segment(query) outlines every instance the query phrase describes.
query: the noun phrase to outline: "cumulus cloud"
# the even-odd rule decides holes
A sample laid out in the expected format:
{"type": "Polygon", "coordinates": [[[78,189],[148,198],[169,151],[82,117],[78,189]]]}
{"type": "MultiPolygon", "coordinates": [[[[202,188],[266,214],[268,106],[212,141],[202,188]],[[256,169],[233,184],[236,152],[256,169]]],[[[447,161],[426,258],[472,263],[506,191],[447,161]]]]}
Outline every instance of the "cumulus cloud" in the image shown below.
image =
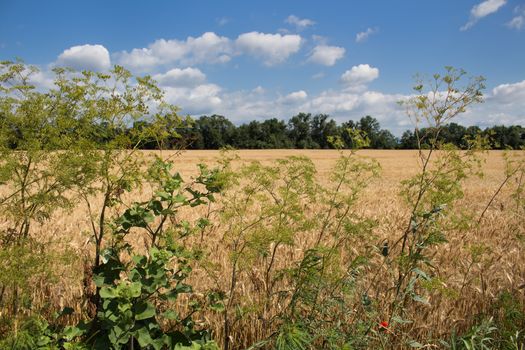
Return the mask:
{"type": "Polygon", "coordinates": [[[110,56],[108,51],[103,45],[93,45],[85,44],[87,45],[74,46],[63,51],[58,57],[56,64],[60,66],[65,66],[80,70],[86,69],[87,70],[102,71],[110,69],[111,63],[110,56]]]}
{"type": "Polygon", "coordinates": [[[520,82],[500,84],[492,89],[486,96],[482,105],[476,105],[460,117],[459,121],[466,125],[478,125],[482,127],[505,124],[503,125],[525,125],[525,79],[520,82]]]}
{"type": "Polygon", "coordinates": [[[206,76],[199,68],[188,67],[183,69],[177,68],[171,69],[166,72],[154,75],[153,78],[159,83],[159,87],[165,92],[164,96],[166,101],[181,108],[183,113],[192,115],[212,113],[219,108],[223,102],[221,96],[222,88],[218,85],[206,81],[206,76]]]}
{"type": "Polygon", "coordinates": [[[285,104],[294,104],[300,102],[301,102],[307,99],[308,95],[304,90],[299,90],[301,91],[296,91],[289,94],[279,99],[278,102],[285,104]]]}
{"type": "Polygon", "coordinates": [[[302,19],[294,15],[291,15],[286,18],[285,22],[292,25],[296,27],[296,30],[300,31],[306,29],[306,28],[314,25],[316,23],[312,20],[308,19],[302,19]]]}
{"type": "Polygon", "coordinates": [[[327,66],[333,66],[337,61],[343,57],[345,53],[345,49],[341,47],[336,46],[318,45],[313,50],[308,60],[309,61],[314,63],[321,64],[327,66]]]}
{"type": "Polygon", "coordinates": [[[249,121],[256,119],[261,120],[277,117],[283,119],[287,119],[300,112],[325,113],[340,123],[350,120],[357,120],[368,114],[373,116],[379,120],[382,126],[391,130],[398,136],[410,126],[410,120],[405,116],[404,110],[396,103],[405,96],[393,94],[385,94],[373,91],[367,91],[360,93],[338,90],[327,90],[316,95],[310,96],[304,91],[300,90],[278,98],[268,94],[261,95],[239,91],[228,93],[223,96],[223,102],[217,113],[228,116],[229,119],[237,123],[249,121]]]}
{"type": "Polygon", "coordinates": [[[250,32],[239,35],[235,42],[236,46],[239,51],[262,59],[266,65],[273,65],[284,62],[289,56],[299,51],[302,43],[302,38],[298,35],[269,34],[257,32],[250,32]]]}
{"type": "Polygon", "coordinates": [[[493,13],[497,12],[500,8],[506,4],[507,0],[485,0],[471,8],[469,21],[459,29],[463,31],[467,30],[473,26],[481,19],[493,13]]]}
{"type": "Polygon", "coordinates": [[[30,83],[34,85],[39,91],[46,91],[55,87],[54,80],[54,75],[51,71],[47,70],[45,71],[39,71],[30,76],[30,83]]]}
{"type": "Polygon", "coordinates": [[[517,6],[514,10],[515,15],[507,24],[508,27],[518,30],[522,29],[525,23],[525,6],[517,6]]]}
{"type": "MultiPolygon", "coordinates": [[[[410,120],[406,115],[404,108],[396,102],[411,97],[403,94],[390,94],[377,91],[365,90],[357,91],[346,89],[329,89],[314,95],[309,95],[303,90],[294,91],[282,96],[258,87],[249,91],[224,91],[219,86],[212,84],[204,84],[196,88],[167,88],[167,97],[169,101],[181,107],[184,113],[188,113],[196,116],[215,113],[227,116],[231,120],[237,123],[246,122],[256,119],[261,120],[274,117],[286,119],[300,112],[325,113],[340,123],[350,120],[358,120],[365,115],[371,115],[379,121],[382,127],[390,130],[399,137],[405,130],[413,127],[410,120]]],[[[525,81],[498,85],[486,96],[485,103],[473,106],[465,113],[460,115],[456,121],[465,125],[478,125],[482,127],[491,126],[497,124],[525,124],[525,81]]]]}
{"type": "Polygon", "coordinates": [[[525,106],[525,80],[522,81],[517,83],[506,84],[502,84],[497,86],[493,88],[491,98],[495,98],[502,102],[507,103],[505,104],[513,103],[519,100],[524,101],[525,106]]]}
{"type": "Polygon", "coordinates": [[[205,74],[197,68],[188,67],[183,69],[175,68],[170,70],[165,73],[159,74],[154,75],[153,78],[162,86],[167,86],[178,87],[176,86],[190,87],[199,85],[205,82],[206,78],[205,74]]]}
{"type": "Polygon", "coordinates": [[[229,62],[234,56],[246,54],[262,59],[266,65],[272,65],[284,62],[289,56],[295,53],[300,49],[302,42],[301,36],[294,34],[283,35],[279,34],[270,34],[255,32],[243,33],[234,40],[224,36],[220,36],[213,32],[207,32],[198,37],[189,37],[184,40],[170,39],[159,39],[143,48],[135,48],[131,50],[114,53],[115,60],[128,68],[141,72],[151,72],[170,65],[182,65],[189,66],[197,64],[216,64],[229,62]]]}
{"type": "Polygon", "coordinates": [[[171,39],[173,40],[160,39],[155,41],[146,48],[136,48],[130,51],[124,51],[114,54],[119,63],[127,67],[143,71],[148,71],[160,65],[173,64],[181,64],[190,65],[200,63],[224,63],[230,61],[233,51],[232,43],[229,38],[220,36],[212,32],[207,32],[198,37],[189,37],[185,40],[171,39]]]}
{"type": "Polygon", "coordinates": [[[195,87],[172,87],[170,86],[162,88],[165,92],[165,98],[167,102],[178,106],[182,109],[183,113],[187,113],[193,115],[211,113],[219,109],[223,101],[219,95],[221,88],[215,84],[202,84],[195,87]]]}
{"type": "Polygon", "coordinates": [[[378,32],[378,29],[376,28],[367,28],[367,30],[362,32],[357,33],[355,41],[358,43],[360,43],[366,41],[369,37],[370,36],[378,32]]]}
{"type": "Polygon", "coordinates": [[[386,94],[374,91],[366,91],[358,93],[344,90],[327,90],[312,98],[306,102],[301,106],[302,110],[314,113],[327,113],[337,121],[342,122],[350,120],[357,120],[366,115],[371,115],[378,119],[383,127],[391,129],[394,133],[399,134],[405,129],[410,122],[397,102],[406,96],[399,94],[386,94]]]}
{"type": "Polygon", "coordinates": [[[341,77],[340,80],[346,87],[355,90],[361,90],[367,87],[366,85],[379,77],[379,69],[371,66],[367,64],[359,64],[344,72],[341,77]]]}

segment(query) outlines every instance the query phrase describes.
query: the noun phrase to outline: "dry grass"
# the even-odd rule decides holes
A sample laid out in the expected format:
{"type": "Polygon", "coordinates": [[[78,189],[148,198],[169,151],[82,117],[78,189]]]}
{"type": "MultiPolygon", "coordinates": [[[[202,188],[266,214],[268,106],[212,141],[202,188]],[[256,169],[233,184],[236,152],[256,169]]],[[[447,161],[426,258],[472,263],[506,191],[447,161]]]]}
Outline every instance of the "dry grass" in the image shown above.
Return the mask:
{"type": "MultiPolygon", "coordinates": [[[[414,312],[417,318],[409,330],[423,339],[434,338],[450,332],[452,328],[465,329],[471,324],[476,314],[487,311],[503,290],[518,290],[525,282],[525,220],[511,215],[509,209],[512,203],[508,197],[513,184],[509,184],[492,204],[479,227],[474,225],[465,231],[457,230],[450,232],[448,238],[449,242],[438,249],[434,257],[440,278],[443,282],[441,291],[432,293],[430,306],[419,306],[414,312]],[[471,254],[473,245],[485,248],[479,261],[472,261],[471,254]]],[[[374,231],[378,243],[385,239],[396,240],[406,227],[409,211],[399,197],[400,181],[414,175],[418,170],[417,151],[383,151],[367,150],[358,152],[359,156],[375,158],[380,163],[382,170],[380,178],[373,181],[362,196],[356,208],[359,213],[377,221],[374,231]]],[[[84,206],[80,205],[71,212],[57,214],[53,220],[35,229],[36,233],[55,240],[70,247],[77,255],[76,262],[60,273],[61,283],[35,288],[36,303],[50,303],[57,306],[72,305],[78,310],[84,307],[82,296],[82,258],[90,252],[88,216],[84,206]]],[[[491,151],[485,157],[484,178],[470,178],[465,183],[465,197],[458,202],[458,207],[468,210],[476,220],[504,178],[504,162],[500,151],[491,151]]],[[[276,159],[294,155],[305,155],[314,161],[320,182],[327,181],[332,167],[339,156],[338,152],[329,150],[246,150],[237,152],[240,158],[235,163],[259,161],[267,165],[276,159]]],[[[176,170],[186,178],[196,174],[196,163],[214,163],[219,155],[219,151],[187,151],[174,158],[176,170]]],[[[208,247],[218,252],[213,257],[218,279],[226,286],[229,282],[228,254],[221,242],[222,233],[220,228],[211,232],[212,237],[206,237],[208,247]]],[[[269,332],[255,321],[241,324],[233,335],[235,346],[247,345],[257,338],[269,332]]],[[[255,298],[256,289],[254,275],[244,274],[239,284],[245,298],[255,298]]],[[[222,337],[221,324],[222,318],[217,314],[204,315],[203,321],[210,322],[217,337],[222,337]]],[[[194,282],[197,290],[214,286],[201,270],[194,282]]],[[[386,279],[379,279],[375,288],[379,297],[380,291],[390,288],[386,279]]],[[[134,193],[133,198],[138,198],[147,194],[134,193]]],[[[199,213],[185,213],[190,217],[197,217],[199,213]]],[[[170,157],[170,152],[163,152],[161,157],[170,157]]],[[[520,289],[523,297],[525,289],[520,289]]]]}

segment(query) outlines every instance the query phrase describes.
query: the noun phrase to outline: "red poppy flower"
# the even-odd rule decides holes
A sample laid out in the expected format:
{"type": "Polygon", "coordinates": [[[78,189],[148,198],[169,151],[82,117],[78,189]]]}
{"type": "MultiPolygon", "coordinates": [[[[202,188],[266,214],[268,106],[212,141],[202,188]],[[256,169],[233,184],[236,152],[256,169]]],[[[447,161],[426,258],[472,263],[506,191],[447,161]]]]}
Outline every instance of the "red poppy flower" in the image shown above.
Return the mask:
{"type": "Polygon", "coordinates": [[[388,331],[388,329],[389,323],[387,321],[383,321],[379,323],[379,330],[384,331],[388,331]]]}

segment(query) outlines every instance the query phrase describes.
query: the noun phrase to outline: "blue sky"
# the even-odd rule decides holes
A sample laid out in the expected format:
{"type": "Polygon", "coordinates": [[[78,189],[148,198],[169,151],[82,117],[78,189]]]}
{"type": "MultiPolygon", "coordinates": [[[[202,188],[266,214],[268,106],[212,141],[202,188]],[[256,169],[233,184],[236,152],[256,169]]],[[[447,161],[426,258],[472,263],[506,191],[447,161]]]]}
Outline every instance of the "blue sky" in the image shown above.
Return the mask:
{"type": "Polygon", "coordinates": [[[79,69],[106,70],[114,64],[121,64],[139,75],[152,74],[165,90],[167,100],[181,107],[183,114],[199,115],[216,113],[225,115],[237,123],[249,120],[275,117],[286,119],[299,112],[327,113],[340,122],[370,114],[397,134],[411,125],[396,102],[411,92],[414,73],[433,74],[448,64],[487,78],[486,103],[468,111],[459,121],[468,125],[525,124],[525,0],[403,1],[128,1],[17,1],[0,0],[0,59],[23,58],[26,62],[38,65],[43,70],[37,82],[45,87],[50,85],[50,69],[56,65],[67,65],[79,69]]]}

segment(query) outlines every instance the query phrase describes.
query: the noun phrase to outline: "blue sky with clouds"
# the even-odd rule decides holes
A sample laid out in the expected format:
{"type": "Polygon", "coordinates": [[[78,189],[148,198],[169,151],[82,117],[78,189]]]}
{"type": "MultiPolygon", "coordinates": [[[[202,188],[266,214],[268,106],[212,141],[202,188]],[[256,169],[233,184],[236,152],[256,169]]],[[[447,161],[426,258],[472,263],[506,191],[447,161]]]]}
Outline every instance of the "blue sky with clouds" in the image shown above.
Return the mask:
{"type": "Polygon", "coordinates": [[[49,70],[56,65],[67,65],[79,69],[106,70],[114,64],[121,64],[137,74],[152,74],[165,91],[168,101],[180,106],[184,114],[198,115],[216,113],[225,115],[236,122],[274,117],[286,119],[298,112],[327,113],[340,122],[370,114],[397,134],[411,125],[395,102],[410,94],[414,73],[432,74],[449,65],[464,69],[472,75],[484,75],[487,79],[486,102],[466,113],[460,121],[468,125],[525,124],[525,0],[404,1],[216,1],[29,1],[0,0],[0,59],[23,58],[26,62],[39,65],[42,71],[36,82],[44,86],[51,84],[49,70]]]}

